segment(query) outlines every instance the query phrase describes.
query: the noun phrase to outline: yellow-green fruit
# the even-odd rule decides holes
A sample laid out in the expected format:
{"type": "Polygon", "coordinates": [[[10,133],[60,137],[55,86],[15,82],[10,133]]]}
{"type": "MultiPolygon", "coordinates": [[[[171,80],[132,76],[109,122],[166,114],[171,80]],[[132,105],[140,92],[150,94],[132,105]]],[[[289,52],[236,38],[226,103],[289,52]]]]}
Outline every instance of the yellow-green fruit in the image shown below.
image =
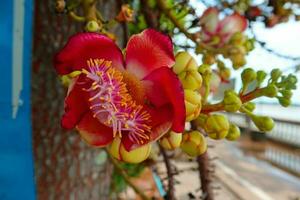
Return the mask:
{"type": "Polygon", "coordinates": [[[228,120],[225,116],[218,114],[213,114],[209,116],[208,117],[205,123],[205,130],[210,138],[218,140],[221,139],[225,138],[228,132],[229,128],[229,124],[228,120]]]}
{"type": "Polygon", "coordinates": [[[237,140],[240,136],[240,131],[239,127],[233,124],[230,124],[229,130],[227,135],[226,138],[228,140],[233,141],[237,140]]]}
{"type": "Polygon", "coordinates": [[[188,90],[184,90],[185,105],[186,109],[186,121],[192,121],[192,120],[197,118],[200,113],[202,105],[201,102],[201,95],[196,91],[188,90]]]}
{"type": "Polygon", "coordinates": [[[174,73],[179,74],[183,72],[184,71],[192,71],[197,70],[198,66],[197,63],[193,57],[187,52],[180,52],[176,54],[175,59],[175,66],[174,64],[173,69],[174,73]]]}
{"type": "Polygon", "coordinates": [[[191,131],[193,132],[188,132],[183,134],[183,137],[182,142],[180,148],[181,146],[182,151],[183,151],[190,156],[194,157],[203,154],[207,149],[207,144],[205,139],[203,135],[198,131],[191,131]]]}
{"type": "Polygon", "coordinates": [[[98,23],[94,20],[90,20],[92,21],[88,21],[85,27],[85,30],[89,32],[96,32],[100,31],[100,27],[98,23]]]}
{"type": "Polygon", "coordinates": [[[257,128],[261,131],[266,132],[270,131],[274,128],[275,124],[272,118],[271,118],[267,116],[258,116],[255,115],[251,116],[252,121],[253,121],[257,128]]]}
{"type": "Polygon", "coordinates": [[[149,144],[149,143],[137,148],[130,151],[129,152],[126,150],[121,142],[120,138],[116,137],[113,141],[110,147],[109,151],[112,156],[118,160],[130,163],[139,163],[147,159],[150,153],[151,149],[151,144],[149,144]]]}
{"type": "Polygon", "coordinates": [[[171,131],[170,132],[165,135],[165,136],[161,138],[159,142],[160,142],[160,145],[164,148],[168,150],[172,150],[179,147],[182,140],[182,133],[178,133],[171,131]]]}
{"type": "Polygon", "coordinates": [[[195,90],[200,88],[202,84],[202,77],[198,71],[196,70],[190,70],[188,71],[184,71],[179,74],[178,77],[180,80],[184,89],[188,89],[195,90]]]}

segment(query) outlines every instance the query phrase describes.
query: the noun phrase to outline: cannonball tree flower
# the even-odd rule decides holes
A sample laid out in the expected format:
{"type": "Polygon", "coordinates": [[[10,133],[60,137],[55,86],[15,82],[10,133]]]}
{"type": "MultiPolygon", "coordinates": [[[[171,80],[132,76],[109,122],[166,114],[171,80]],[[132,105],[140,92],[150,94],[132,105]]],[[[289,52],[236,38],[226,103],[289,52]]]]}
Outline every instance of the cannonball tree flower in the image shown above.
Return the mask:
{"type": "Polygon", "coordinates": [[[233,13],[232,15],[228,16],[221,20],[219,18],[219,12],[216,8],[213,7],[206,9],[202,16],[201,17],[199,22],[202,28],[201,30],[200,37],[201,41],[212,46],[219,47],[221,47],[228,42],[233,35],[233,34],[238,32],[242,32],[246,29],[247,25],[247,21],[246,18],[241,15],[237,13],[233,13]]]}
{"type": "Polygon", "coordinates": [[[71,81],[65,101],[65,112],[61,121],[62,126],[67,129],[76,128],[84,140],[92,146],[103,147],[111,143],[115,138],[121,141],[122,145],[128,152],[158,139],[170,130],[180,133],[184,130],[185,118],[185,112],[184,95],[181,83],[171,68],[174,63],[173,47],[170,38],[152,29],[148,29],[131,37],[127,45],[124,58],[122,52],[112,40],[103,35],[95,33],[80,33],[71,37],[65,46],[55,57],[54,63],[58,75],[65,75],[76,72],[77,76],[71,81]]]}

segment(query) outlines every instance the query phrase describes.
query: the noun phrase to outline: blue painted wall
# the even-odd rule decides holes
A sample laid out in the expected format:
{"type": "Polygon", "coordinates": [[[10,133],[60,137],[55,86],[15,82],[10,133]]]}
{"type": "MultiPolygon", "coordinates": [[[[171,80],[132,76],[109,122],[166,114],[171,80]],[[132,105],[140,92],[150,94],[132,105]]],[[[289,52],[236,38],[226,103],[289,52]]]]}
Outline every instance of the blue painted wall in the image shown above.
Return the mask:
{"type": "Polygon", "coordinates": [[[21,199],[28,200],[35,199],[34,170],[33,163],[31,124],[30,93],[31,50],[32,35],[33,0],[25,0],[24,32],[23,69],[23,88],[20,95],[20,99],[24,103],[19,108],[15,119],[12,118],[12,67],[13,19],[13,3],[16,2],[22,6],[22,0],[1,0],[0,3],[1,10],[0,15],[0,71],[0,200],[12,200],[21,199]]]}

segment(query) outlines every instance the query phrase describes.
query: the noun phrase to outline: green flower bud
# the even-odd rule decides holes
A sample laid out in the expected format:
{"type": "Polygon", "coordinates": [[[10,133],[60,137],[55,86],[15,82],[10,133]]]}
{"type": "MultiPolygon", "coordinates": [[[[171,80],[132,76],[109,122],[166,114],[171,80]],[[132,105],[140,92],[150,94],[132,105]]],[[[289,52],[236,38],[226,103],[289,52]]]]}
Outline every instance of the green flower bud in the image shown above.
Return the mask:
{"type": "Polygon", "coordinates": [[[256,107],[255,103],[251,102],[246,102],[248,103],[245,103],[241,106],[244,108],[248,111],[252,112],[256,107]]]}
{"type": "Polygon", "coordinates": [[[283,97],[288,98],[288,99],[292,97],[293,94],[291,90],[281,90],[280,93],[281,93],[283,97]]]}
{"type": "Polygon", "coordinates": [[[274,123],[273,119],[267,116],[262,116],[252,115],[251,118],[254,123],[259,130],[263,132],[267,132],[272,130],[275,124],[274,123]]]}
{"type": "Polygon", "coordinates": [[[193,57],[187,52],[180,52],[176,54],[175,59],[175,63],[173,67],[173,69],[174,73],[179,74],[185,71],[193,71],[197,70],[198,67],[197,63],[193,57]]]}
{"type": "Polygon", "coordinates": [[[271,78],[274,82],[278,82],[277,81],[280,77],[282,75],[282,71],[280,69],[276,68],[277,69],[273,69],[271,72],[271,78]]]}
{"type": "Polygon", "coordinates": [[[240,136],[240,131],[239,127],[233,124],[230,124],[229,130],[227,135],[226,138],[226,139],[230,141],[234,141],[238,139],[240,136]]]}
{"type": "Polygon", "coordinates": [[[287,78],[289,83],[292,84],[296,84],[297,82],[297,77],[295,75],[289,74],[287,78]]]}
{"type": "Polygon", "coordinates": [[[186,121],[192,121],[192,120],[197,118],[201,110],[202,105],[201,102],[201,96],[198,92],[185,89],[187,90],[184,90],[185,105],[186,109],[186,121]]]}
{"type": "Polygon", "coordinates": [[[225,90],[223,102],[224,108],[225,111],[230,112],[235,112],[239,110],[242,104],[242,103],[238,95],[232,90],[227,90],[226,92],[225,90]]]}
{"type": "Polygon", "coordinates": [[[164,148],[168,150],[172,150],[178,148],[180,146],[182,139],[182,133],[178,133],[171,131],[169,132],[159,140],[160,145],[164,148]]]}
{"type": "Polygon", "coordinates": [[[250,83],[256,79],[256,72],[251,68],[247,68],[245,69],[244,69],[241,75],[243,85],[246,85],[250,83]]]}
{"type": "Polygon", "coordinates": [[[190,156],[194,157],[203,154],[207,149],[207,144],[203,134],[198,131],[191,131],[193,132],[188,132],[183,134],[183,137],[182,142],[180,148],[181,146],[182,151],[189,155],[190,156]]]}
{"type": "Polygon", "coordinates": [[[232,62],[232,64],[234,69],[238,69],[246,64],[246,59],[244,54],[242,53],[238,53],[233,55],[232,54],[229,58],[232,62]]]}
{"type": "Polygon", "coordinates": [[[213,114],[209,116],[208,116],[207,120],[206,120],[204,128],[209,137],[217,140],[225,138],[228,132],[229,128],[229,124],[228,120],[225,116],[218,114],[213,114]]]}
{"type": "Polygon", "coordinates": [[[278,92],[278,91],[277,87],[273,84],[269,84],[267,87],[263,88],[263,89],[262,91],[264,96],[272,98],[272,97],[276,97],[278,92]]]}
{"type": "Polygon", "coordinates": [[[253,39],[248,39],[244,44],[244,46],[247,52],[248,52],[252,51],[255,47],[255,40],[253,39]]]}
{"type": "Polygon", "coordinates": [[[123,145],[120,138],[116,137],[110,146],[109,153],[115,158],[121,161],[127,162],[130,163],[139,163],[147,159],[150,154],[151,150],[151,144],[149,144],[149,143],[137,148],[132,150],[128,152],[123,145]]]}
{"type": "Polygon", "coordinates": [[[198,71],[196,70],[192,70],[190,71],[184,71],[179,74],[178,77],[181,82],[184,89],[188,89],[195,90],[200,88],[202,84],[202,77],[198,71]]]}
{"type": "Polygon", "coordinates": [[[284,87],[285,89],[292,90],[296,89],[297,77],[291,74],[289,74],[288,77],[284,78],[284,80],[279,85],[284,87]]]}
{"type": "Polygon", "coordinates": [[[98,23],[96,22],[98,21],[92,20],[90,21],[88,21],[85,27],[85,30],[89,32],[98,32],[100,31],[100,27],[98,23]]]}
{"type": "Polygon", "coordinates": [[[282,97],[277,97],[277,98],[279,102],[283,107],[287,107],[291,105],[291,99],[290,98],[282,97]]]}
{"type": "Polygon", "coordinates": [[[257,72],[257,77],[256,75],[257,85],[258,87],[262,84],[265,79],[267,75],[267,73],[261,70],[260,70],[258,71],[257,72]]]}

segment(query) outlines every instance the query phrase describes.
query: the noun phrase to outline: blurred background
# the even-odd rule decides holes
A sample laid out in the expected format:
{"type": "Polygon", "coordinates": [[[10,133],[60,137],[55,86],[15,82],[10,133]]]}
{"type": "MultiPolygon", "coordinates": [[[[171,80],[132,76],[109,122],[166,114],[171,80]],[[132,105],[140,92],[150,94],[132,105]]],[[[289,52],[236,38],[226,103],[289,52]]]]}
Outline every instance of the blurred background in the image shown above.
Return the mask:
{"type": "MultiPolygon", "coordinates": [[[[77,199],[82,200],[109,199],[113,170],[111,163],[103,161],[103,153],[98,149],[91,148],[81,141],[79,135],[74,132],[64,132],[60,126],[60,120],[63,110],[63,101],[66,92],[56,74],[53,67],[52,58],[56,51],[63,46],[69,36],[83,29],[81,24],[73,23],[69,18],[55,12],[55,0],[1,0],[0,25],[0,43],[1,47],[0,60],[1,75],[0,84],[1,93],[0,98],[0,200],[23,199],[77,199]]],[[[261,134],[246,116],[238,114],[231,114],[227,116],[242,129],[242,138],[236,142],[223,142],[210,141],[210,158],[213,164],[216,199],[269,200],[300,200],[300,92],[298,83],[298,90],[294,91],[293,104],[290,108],[283,108],[268,99],[258,99],[257,112],[273,117],[277,126],[268,134],[261,134]]],[[[247,56],[248,66],[269,71],[276,67],[280,68],[284,71],[295,73],[299,80],[300,58],[300,23],[293,20],[267,29],[260,23],[256,23],[248,34],[254,36],[267,45],[256,44],[256,49],[247,56]]],[[[199,181],[197,173],[192,170],[187,170],[175,179],[181,184],[176,184],[176,196],[180,199],[195,199],[199,191],[199,181]]],[[[119,1],[99,0],[98,6],[105,18],[115,17],[121,6],[119,1]]],[[[189,3],[196,8],[197,12],[201,13],[211,1],[201,1],[193,0],[189,3]]],[[[186,159],[178,155],[178,169],[194,168],[195,166],[186,159]]],[[[119,25],[112,31],[116,34],[120,47],[124,42],[124,29],[119,25]]],[[[135,199],[128,189],[126,194],[118,198],[125,199],[135,199]]],[[[187,42],[179,34],[175,39],[176,43],[187,42]]],[[[237,88],[241,85],[237,78],[233,82],[237,88]]],[[[234,73],[234,78],[239,76],[241,71],[234,73]]],[[[158,174],[162,175],[166,172],[162,170],[158,174]]],[[[158,170],[162,168],[158,162],[158,170]]],[[[196,58],[201,62],[201,57],[196,58]]]]}

